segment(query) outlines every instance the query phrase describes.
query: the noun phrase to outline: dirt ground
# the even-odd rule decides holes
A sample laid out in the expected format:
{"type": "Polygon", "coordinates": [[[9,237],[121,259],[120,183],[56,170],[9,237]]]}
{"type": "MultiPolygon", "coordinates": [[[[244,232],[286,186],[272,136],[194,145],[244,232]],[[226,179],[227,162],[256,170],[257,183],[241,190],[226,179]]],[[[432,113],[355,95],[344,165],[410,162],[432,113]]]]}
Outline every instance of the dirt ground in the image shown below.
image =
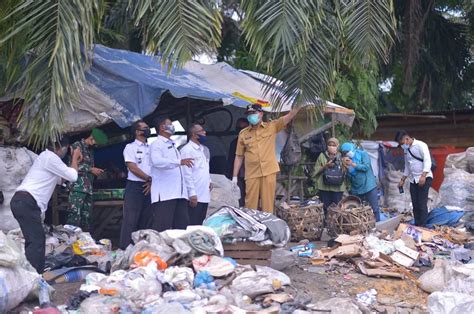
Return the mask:
{"type": "Polygon", "coordinates": [[[307,296],[311,298],[311,303],[313,303],[336,297],[341,298],[350,298],[355,300],[358,293],[362,293],[372,288],[377,291],[377,300],[380,306],[380,311],[384,310],[395,313],[421,313],[425,312],[428,294],[423,291],[417,286],[415,282],[409,279],[400,279],[378,278],[368,277],[359,273],[352,267],[348,263],[344,266],[314,266],[310,264],[309,259],[300,258],[298,264],[284,271],[292,279],[292,287],[296,296],[307,296]],[[383,309],[383,307],[388,307],[392,309],[383,309]]]}

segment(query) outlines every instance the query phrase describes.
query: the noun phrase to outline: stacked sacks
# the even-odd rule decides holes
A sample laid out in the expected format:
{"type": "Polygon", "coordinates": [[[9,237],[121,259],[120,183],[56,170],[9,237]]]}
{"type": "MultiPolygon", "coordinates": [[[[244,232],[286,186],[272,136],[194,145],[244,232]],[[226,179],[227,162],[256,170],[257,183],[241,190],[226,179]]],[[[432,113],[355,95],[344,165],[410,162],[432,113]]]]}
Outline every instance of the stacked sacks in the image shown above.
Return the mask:
{"type": "Polygon", "coordinates": [[[25,256],[21,250],[14,241],[5,236],[3,232],[0,231],[0,313],[5,313],[11,310],[20,304],[31,293],[37,290],[40,276],[27,261],[25,256]]]}
{"type": "Polygon", "coordinates": [[[7,232],[18,227],[18,223],[13,216],[10,207],[10,201],[16,189],[27,174],[37,155],[25,148],[21,148],[8,146],[2,146],[0,149],[0,191],[2,191],[4,196],[4,200],[3,204],[0,204],[0,230],[7,232]]]}

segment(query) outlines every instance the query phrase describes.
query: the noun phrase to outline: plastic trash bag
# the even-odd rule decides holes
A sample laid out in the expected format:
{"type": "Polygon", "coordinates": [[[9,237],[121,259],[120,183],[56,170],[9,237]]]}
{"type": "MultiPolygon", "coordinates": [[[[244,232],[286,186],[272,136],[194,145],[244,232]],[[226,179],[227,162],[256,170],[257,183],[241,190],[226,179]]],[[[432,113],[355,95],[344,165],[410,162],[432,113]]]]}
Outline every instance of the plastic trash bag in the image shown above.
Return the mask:
{"type": "Polygon", "coordinates": [[[256,269],[258,274],[263,274],[265,275],[273,281],[275,279],[280,281],[282,285],[290,285],[291,283],[291,279],[285,274],[284,273],[267,266],[262,266],[256,265],[256,269]]]}
{"type": "Polygon", "coordinates": [[[461,208],[465,211],[474,211],[474,198],[471,197],[474,195],[474,174],[471,174],[463,170],[450,168],[444,168],[444,179],[439,190],[439,200],[440,198],[439,206],[457,206],[461,208]]]}
{"type": "Polygon", "coordinates": [[[274,290],[271,277],[265,273],[253,271],[246,271],[240,275],[235,278],[231,286],[231,290],[234,294],[239,295],[246,295],[252,298],[256,297],[256,296],[268,293],[272,293],[274,290]]]}
{"type": "Polygon", "coordinates": [[[221,277],[226,276],[233,272],[235,268],[232,262],[228,260],[218,256],[212,256],[204,255],[192,260],[193,267],[196,272],[205,271],[216,277],[221,277]]]}
{"type": "Polygon", "coordinates": [[[272,250],[271,257],[271,265],[270,263],[271,268],[278,270],[283,270],[294,265],[297,261],[298,257],[297,252],[293,252],[286,249],[280,248],[272,250]]]}
{"type": "Polygon", "coordinates": [[[192,269],[187,267],[180,267],[174,266],[165,270],[164,276],[164,280],[168,283],[172,285],[178,290],[185,290],[193,288],[194,277],[194,273],[192,269]]]}
{"type": "Polygon", "coordinates": [[[0,230],[0,267],[13,267],[18,264],[21,258],[21,251],[15,243],[10,239],[2,232],[0,230]]]}
{"type": "Polygon", "coordinates": [[[154,262],[159,270],[165,270],[168,266],[166,262],[161,259],[158,255],[152,252],[148,251],[143,251],[136,253],[134,257],[134,264],[130,265],[134,268],[139,267],[146,266],[152,262],[154,262]]]}
{"type": "Polygon", "coordinates": [[[474,296],[467,294],[452,292],[438,292],[431,293],[428,299],[428,309],[429,313],[444,314],[459,314],[474,313],[474,296]]]}
{"type": "Polygon", "coordinates": [[[158,305],[157,305],[147,308],[140,313],[142,314],[188,314],[192,313],[184,308],[184,306],[179,303],[174,302],[176,303],[166,303],[158,305]]]}
{"type": "Polygon", "coordinates": [[[11,268],[0,267],[0,313],[5,313],[19,305],[31,292],[37,288],[40,279],[40,275],[34,271],[30,271],[18,266],[11,268]]]}
{"type": "Polygon", "coordinates": [[[135,307],[132,303],[122,298],[117,297],[105,296],[101,295],[97,295],[88,298],[83,301],[79,309],[79,313],[87,314],[108,313],[140,313],[139,309],[135,307]]]}
{"type": "Polygon", "coordinates": [[[431,293],[437,291],[442,291],[446,285],[445,270],[447,263],[445,260],[436,260],[435,263],[434,268],[428,271],[421,275],[419,279],[420,283],[420,287],[426,292],[431,293]]]}

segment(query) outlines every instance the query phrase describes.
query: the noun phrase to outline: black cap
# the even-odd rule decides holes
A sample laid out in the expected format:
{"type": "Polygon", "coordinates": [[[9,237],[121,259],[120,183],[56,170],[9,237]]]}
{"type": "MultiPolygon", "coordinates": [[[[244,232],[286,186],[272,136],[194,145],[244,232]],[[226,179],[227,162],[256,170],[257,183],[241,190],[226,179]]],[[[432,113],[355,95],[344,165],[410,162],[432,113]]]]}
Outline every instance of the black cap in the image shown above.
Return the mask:
{"type": "Polygon", "coordinates": [[[255,111],[263,112],[262,106],[259,104],[251,104],[246,107],[245,115],[246,114],[247,114],[251,112],[257,112],[255,111]]]}

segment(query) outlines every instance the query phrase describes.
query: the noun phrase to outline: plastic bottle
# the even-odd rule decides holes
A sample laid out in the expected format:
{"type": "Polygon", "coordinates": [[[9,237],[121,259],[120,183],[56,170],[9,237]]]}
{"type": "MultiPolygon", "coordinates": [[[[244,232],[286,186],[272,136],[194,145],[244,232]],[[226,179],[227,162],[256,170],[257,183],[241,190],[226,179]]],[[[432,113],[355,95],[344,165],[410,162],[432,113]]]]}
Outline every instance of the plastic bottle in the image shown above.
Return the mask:
{"type": "Polygon", "coordinates": [[[39,283],[40,288],[39,291],[39,299],[40,307],[43,308],[49,307],[51,304],[49,292],[49,288],[47,282],[43,279],[41,279],[39,283]]]}

